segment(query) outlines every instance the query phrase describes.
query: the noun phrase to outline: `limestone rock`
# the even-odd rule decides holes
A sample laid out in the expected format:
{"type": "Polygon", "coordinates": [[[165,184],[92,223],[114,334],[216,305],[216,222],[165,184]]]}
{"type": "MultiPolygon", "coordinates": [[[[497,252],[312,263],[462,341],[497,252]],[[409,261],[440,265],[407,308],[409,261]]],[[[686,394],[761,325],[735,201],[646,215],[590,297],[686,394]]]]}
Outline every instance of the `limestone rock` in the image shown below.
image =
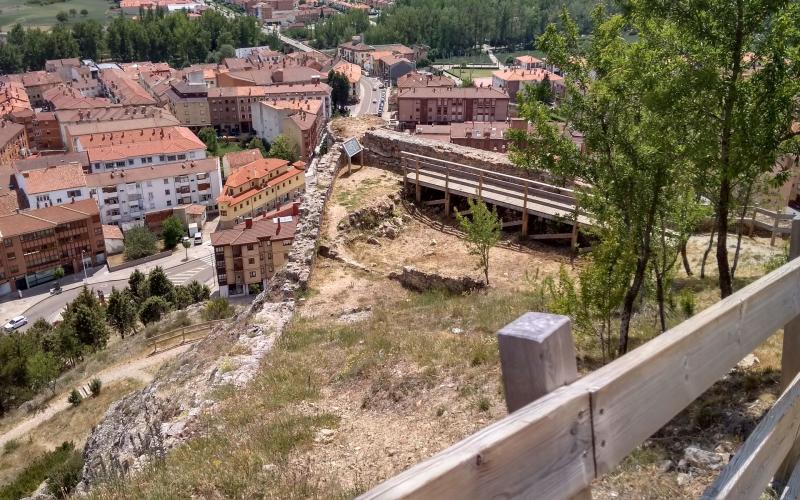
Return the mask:
{"type": "Polygon", "coordinates": [[[429,290],[442,289],[446,290],[452,293],[461,294],[484,288],[486,286],[484,282],[473,278],[469,276],[447,276],[433,272],[423,271],[410,266],[406,266],[399,272],[393,272],[389,274],[389,278],[400,282],[403,287],[419,292],[424,292],[429,290]]]}

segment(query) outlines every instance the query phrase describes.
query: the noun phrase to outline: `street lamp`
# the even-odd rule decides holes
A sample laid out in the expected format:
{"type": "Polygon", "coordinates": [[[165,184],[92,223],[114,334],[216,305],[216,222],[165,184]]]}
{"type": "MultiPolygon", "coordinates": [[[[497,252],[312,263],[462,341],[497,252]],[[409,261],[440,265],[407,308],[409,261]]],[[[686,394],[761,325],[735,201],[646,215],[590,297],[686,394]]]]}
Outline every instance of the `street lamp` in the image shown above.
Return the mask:
{"type": "Polygon", "coordinates": [[[84,254],[85,256],[85,250],[82,250],[81,253],[83,268],[84,278],[84,282],[88,279],[86,269],[86,264],[84,254]]]}

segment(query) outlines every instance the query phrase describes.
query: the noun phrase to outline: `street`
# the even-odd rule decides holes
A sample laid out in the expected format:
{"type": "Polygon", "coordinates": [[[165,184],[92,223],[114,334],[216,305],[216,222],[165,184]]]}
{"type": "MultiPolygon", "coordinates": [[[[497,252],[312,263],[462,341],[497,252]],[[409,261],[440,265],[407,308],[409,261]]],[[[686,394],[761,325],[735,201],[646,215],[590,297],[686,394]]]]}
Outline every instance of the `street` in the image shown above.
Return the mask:
{"type": "Polygon", "coordinates": [[[381,83],[379,79],[371,77],[363,76],[359,82],[359,102],[350,107],[351,115],[355,116],[364,115],[378,115],[379,111],[379,103],[384,100],[383,112],[385,112],[389,100],[385,98],[388,93],[388,88],[380,89],[381,83]]]}

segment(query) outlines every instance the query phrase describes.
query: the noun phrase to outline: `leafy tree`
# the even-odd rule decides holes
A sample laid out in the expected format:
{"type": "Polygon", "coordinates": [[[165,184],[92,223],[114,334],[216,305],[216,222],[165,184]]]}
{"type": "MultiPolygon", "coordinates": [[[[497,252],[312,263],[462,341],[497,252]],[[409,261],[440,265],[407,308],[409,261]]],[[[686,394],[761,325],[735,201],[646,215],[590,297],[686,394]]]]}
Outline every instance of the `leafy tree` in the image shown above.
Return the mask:
{"type": "Polygon", "coordinates": [[[545,75],[541,82],[540,82],[534,86],[534,94],[537,100],[545,104],[552,104],[554,101],[554,97],[550,80],[548,74],[545,75]]]}
{"type": "Polygon", "coordinates": [[[52,468],[48,473],[47,480],[48,491],[57,498],[68,498],[80,480],[84,464],[82,454],[74,449],[70,448],[68,458],[64,461],[52,468]]]}
{"type": "Polygon", "coordinates": [[[107,302],[106,316],[109,323],[124,340],[126,334],[130,331],[135,331],[137,319],[137,306],[133,299],[133,295],[127,290],[120,291],[113,287],[107,302]]]}
{"type": "Polygon", "coordinates": [[[65,23],[68,21],[69,17],[68,13],[63,11],[59,11],[56,16],[56,20],[60,23],[65,23]]]}
{"type": "Polygon", "coordinates": [[[328,75],[328,85],[332,88],[331,95],[332,105],[336,108],[342,109],[346,107],[349,101],[350,93],[350,82],[344,74],[331,70],[328,75]]]}
{"type": "Polygon", "coordinates": [[[144,325],[160,321],[162,317],[170,308],[170,303],[161,297],[157,296],[152,296],[143,303],[139,313],[139,318],[144,325]]]}
{"type": "Polygon", "coordinates": [[[69,12],[70,17],[76,17],[77,13],[77,10],[74,8],[70,8],[68,12],[69,12]]]}
{"type": "Polygon", "coordinates": [[[183,239],[182,242],[182,246],[184,247],[185,251],[185,260],[189,261],[188,260],[188,248],[191,247],[191,241],[187,239],[183,239]]]}
{"type": "Polygon", "coordinates": [[[207,302],[206,306],[201,313],[204,320],[209,321],[224,319],[232,316],[234,312],[234,309],[225,298],[215,298],[217,299],[212,299],[207,302]]]}
{"type": "Polygon", "coordinates": [[[180,310],[184,309],[193,303],[192,296],[187,287],[183,286],[175,286],[175,297],[174,304],[176,309],[180,310]]]}
{"type": "Polygon", "coordinates": [[[98,378],[93,378],[89,383],[89,388],[92,395],[92,396],[96,397],[100,394],[102,386],[102,381],[98,378]]]}
{"type": "Polygon", "coordinates": [[[474,81],[472,78],[471,74],[469,75],[464,75],[461,79],[461,87],[464,88],[474,87],[474,81]]]}
{"type": "Polygon", "coordinates": [[[173,284],[166,275],[163,269],[159,266],[152,269],[148,275],[149,297],[159,297],[171,303],[174,301],[174,297],[175,289],[173,284]]]}
{"type": "Polygon", "coordinates": [[[0,73],[10,74],[24,71],[25,67],[23,63],[23,54],[19,47],[8,43],[0,44],[0,73]]]}
{"type": "Polygon", "coordinates": [[[83,396],[81,394],[78,390],[74,388],[70,393],[67,400],[69,404],[75,407],[79,406],[83,400],[83,396]]]}
{"type": "Polygon", "coordinates": [[[59,266],[54,270],[53,275],[53,276],[56,282],[56,287],[60,287],[60,280],[64,277],[65,273],[63,267],[59,266]]]}
{"type": "Polygon", "coordinates": [[[209,299],[210,295],[210,290],[208,286],[200,283],[196,280],[192,280],[186,287],[191,297],[192,303],[196,303],[204,301],[209,299]]]}
{"type": "Polygon", "coordinates": [[[53,354],[42,351],[38,351],[26,360],[26,369],[28,378],[30,381],[31,387],[34,391],[38,391],[43,388],[48,387],[55,394],[55,382],[60,372],[60,364],[53,354]]]}
{"type": "Polygon", "coordinates": [[[217,134],[214,128],[210,127],[203,127],[198,133],[198,138],[203,141],[206,146],[207,150],[215,154],[218,149],[218,145],[217,134]]]}
{"type": "Polygon", "coordinates": [[[670,48],[651,39],[644,33],[633,43],[626,42],[621,35],[628,21],[621,16],[606,17],[597,9],[591,49],[582,51],[577,26],[567,14],[563,16],[561,33],[552,25],[538,41],[548,55],[548,60],[566,72],[567,98],[558,110],[572,127],[584,133],[587,153],[582,155],[550,120],[547,107],[538,100],[535,87],[526,88],[521,97],[521,116],[531,121],[535,132],[516,131],[511,134],[513,141],[512,158],[517,164],[533,169],[542,169],[568,179],[582,179],[592,190],[579,187],[579,205],[594,218],[592,231],[606,248],[594,258],[592,265],[600,267],[598,273],[620,273],[603,279],[614,283],[625,282],[627,286],[621,302],[618,353],[627,352],[629,328],[635,302],[644,285],[654,252],[654,239],[662,217],[667,228],[680,216],[673,199],[687,193],[694,200],[692,180],[684,173],[691,169],[685,158],[686,137],[691,135],[691,123],[669,111],[674,103],[693,99],[694,89],[690,81],[672,77],[685,70],[690,63],[674,56],[670,48]]]}
{"type": "Polygon", "coordinates": [[[227,58],[232,58],[236,56],[235,48],[229,44],[224,44],[219,47],[218,52],[220,60],[227,58]]]}
{"type": "Polygon", "coordinates": [[[131,295],[133,301],[138,304],[143,303],[149,296],[149,287],[146,275],[137,269],[134,270],[129,277],[128,282],[128,290],[131,295]]]}
{"type": "Polygon", "coordinates": [[[266,156],[267,152],[267,148],[261,139],[257,137],[253,137],[246,145],[246,149],[259,149],[262,156],[266,156]]]}
{"type": "Polygon", "coordinates": [[[81,9],[80,14],[83,18],[84,17],[88,16],[88,10],[84,8],[85,9],[81,9]]]}
{"type": "Polygon", "coordinates": [[[796,118],[797,98],[800,90],[797,27],[800,23],[800,10],[794,2],[762,0],[725,1],[669,0],[638,0],[630,3],[648,36],[671,48],[671,54],[681,54],[684,61],[692,63],[669,78],[693,82],[693,100],[676,103],[676,113],[692,122],[692,134],[685,136],[690,146],[685,152],[694,164],[698,177],[705,177],[705,194],[714,204],[717,234],[716,251],[721,297],[727,297],[733,290],[727,239],[737,186],[749,186],[757,176],[764,173],[771,175],[781,154],[797,149],[797,138],[792,126],[796,118]]]}
{"type": "Polygon", "coordinates": [[[162,236],[165,248],[170,249],[174,248],[181,240],[186,233],[186,229],[181,220],[173,215],[164,220],[162,227],[162,236]]]}
{"type": "Polygon", "coordinates": [[[157,237],[146,227],[140,226],[129,229],[125,234],[124,241],[124,255],[127,260],[134,260],[152,255],[157,252],[157,237]]]}
{"type": "Polygon", "coordinates": [[[499,242],[501,235],[501,224],[495,208],[490,211],[482,200],[475,201],[468,199],[469,209],[472,215],[471,219],[464,216],[456,210],[456,218],[462,230],[465,234],[469,253],[478,257],[479,263],[477,268],[483,271],[486,284],[489,285],[489,261],[491,248],[499,242]]]}
{"type": "Polygon", "coordinates": [[[292,162],[297,161],[299,155],[297,147],[292,141],[282,134],[279,134],[274,140],[269,149],[269,157],[276,158],[280,158],[292,162]]]}
{"type": "Polygon", "coordinates": [[[81,344],[95,350],[105,348],[109,334],[105,321],[105,311],[92,291],[85,286],[74,301],[67,305],[63,315],[64,323],[69,325],[72,331],[81,344]]]}

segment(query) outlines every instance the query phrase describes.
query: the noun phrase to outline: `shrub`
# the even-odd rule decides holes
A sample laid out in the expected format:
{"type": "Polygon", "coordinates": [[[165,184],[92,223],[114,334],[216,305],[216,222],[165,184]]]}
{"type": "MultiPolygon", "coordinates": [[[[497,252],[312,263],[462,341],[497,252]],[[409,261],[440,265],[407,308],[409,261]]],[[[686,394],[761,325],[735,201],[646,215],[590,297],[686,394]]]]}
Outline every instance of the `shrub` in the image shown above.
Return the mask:
{"type": "Polygon", "coordinates": [[[152,255],[157,252],[157,238],[147,227],[135,227],[125,232],[124,245],[124,255],[126,260],[134,260],[152,255]]]}
{"type": "Polygon", "coordinates": [[[11,439],[4,444],[3,449],[3,453],[6,454],[12,453],[20,447],[20,442],[14,439],[11,439]]]}
{"type": "Polygon", "coordinates": [[[184,309],[188,306],[193,303],[192,296],[189,290],[184,286],[176,286],[175,289],[175,300],[174,304],[176,308],[180,310],[184,309]]]}
{"type": "Polygon", "coordinates": [[[261,284],[256,283],[254,284],[250,284],[249,287],[249,294],[252,295],[258,295],[262,290],[261,284]]]}
{"type": "Polygon", "coordinates": [[[90,381],[89,386],[90,391],[92,395],[92,396],[96,397],[100,394],[102,386],[102,382],[99,378],[95,378],[90,381]]]}
{"type": "Polygon", "coordinates": [[[180,219],[173,215],[167,218],[162,225],[162,236],[165,248],[172,249],[178,244],[186,233],[186,229],[180,219]]]}
{"type": "Polygon", "coordinates": [[[696,310],[696,303],[694,293],[690,290],[685,290],[680,294],[679,301],[680,310],[681,310],[686,318],[688,318],[694,315],[696,310]]]}
{"type": "Polygon", "coordinates": [[[210,288],[206,285],[200,283],[196,280],[194,280],[185,286],[191,296],[192,303],[198,303],[209,299],[211,293],[210,288]]]}
{"type": "Polygon", "coordinates": [[[68,460],[74,451],[74,445],[70,442],[65,442],[54,450],[46,453],[36,458],[15,478],[10,482],[0,486],[0,498],[4,499],[9,498],[21,498],[26,496],[33,492],[41,483],[49,477],[54,468],[68,460]]]}
{"type": "Polygon", "coordinates": [[[233,308],[225,298],[217,298],[209,301],[202,312],[203,319],[207,321],[217,320],[227,318],[232,316],[234,312],[233,308]]]}
{"type": "Polygon", "coordinates": [[[47,476],[48,489],[50,493],[58,498],[66,498],[73,492],[75,487],[80,480],[84,462],[81,453],[73,449],[67,459],[54,467],[47,476]]]}
{"type": "Polygon", "coordinates": [[[70,393],[68,397],[68,402],[74,407],[76,407],[82,403],[83,397],[80,392],[76,389],[73,389],[70,393]]]}
{"type": "Polygon", "coordinates": [[[166,300],[159,296],[151,296],[143,303],[139,313],[139,320],[145,325],[156,322],[161,320],[162,316],[170,309],[170,304],[166,300]]]}

